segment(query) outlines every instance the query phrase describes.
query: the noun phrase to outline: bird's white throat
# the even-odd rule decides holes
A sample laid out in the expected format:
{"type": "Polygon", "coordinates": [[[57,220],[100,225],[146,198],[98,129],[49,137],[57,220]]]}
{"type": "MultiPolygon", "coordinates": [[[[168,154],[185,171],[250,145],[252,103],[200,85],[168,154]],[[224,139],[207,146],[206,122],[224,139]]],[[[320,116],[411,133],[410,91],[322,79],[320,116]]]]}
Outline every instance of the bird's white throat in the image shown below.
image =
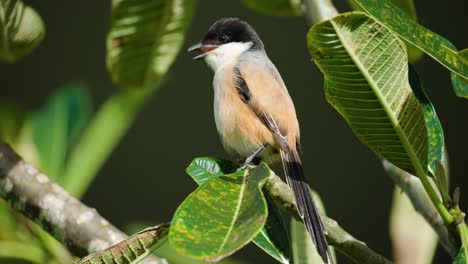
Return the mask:
{"type": "Polygon", "coordinates": [[[241,54],[250,49],[253,44],[252,42],[232,42],[230,43],[226,43],[211,51],[205,56],[205,60],[208,65],[216,72],[217,69],[226,64],[235,62],[241,54]]]}

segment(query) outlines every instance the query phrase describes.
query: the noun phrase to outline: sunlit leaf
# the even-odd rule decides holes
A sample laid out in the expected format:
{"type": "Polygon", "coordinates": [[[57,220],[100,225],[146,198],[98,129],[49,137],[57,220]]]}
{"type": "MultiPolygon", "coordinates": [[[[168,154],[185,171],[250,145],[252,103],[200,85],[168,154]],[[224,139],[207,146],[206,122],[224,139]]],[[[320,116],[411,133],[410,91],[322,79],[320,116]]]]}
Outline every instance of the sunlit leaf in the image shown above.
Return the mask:
{"type": "Polygon", "coordinates": [[[33,137],[39,156],[41,169],[51,177],[59,177],[61,171],[65,162],[69,148],[73,143],[76,137],[88,120],[91,110],[91,105],[89,96],[85,85],[81,83],[71,83],[60,89],[51,96],[43,107],[39,111],[32,114],[30,121],[33,137]]]}
{"type": "Polygon", "coordinates": [[[1,0],[0,5],[0,60],[9,62],[13,62],[28,54],[38,46],[44,37],[45,33],[44,23],[40,17],[30,6],[26,5],[20,0],[1,0]]]}
{"type": "Polygon", "coordinates": [[[139,262],[164,243],[167,239],[167,235],[169,230],[169,224],[165,224],[146,229],[106,249],[83,258],[78,264],[96,264],[119,263],[126,263],[131,264],[139,262]]]}
{"type": "Polygon", "coordinates": [[[309,50],[315,62],[325,76],[325,89],[327,100],[346,120],[361,141],[383,157],[402,169],[414,174],[415,170],[426,173],[429,161],[428,146],[428,138],[424,116],[423,108],[411,89],[408,79],[408,68],[404,44],[391,32],[385,27],[364,13],[357,12],[343,14],[332,19],[316,25],[308,33],[308,40],[309,50]]]}
{"type": "Polygon", "coordinates": [[[110,28],[107,38],[107,65],[113,81],[117,84],[127,88],[148,88],[153,87],[157,84],[173,62],[184,40],[184,36],[191,19],[196,1],[192,0],[113,0],[110,28]]]}
{"type": "Polygon", "coordinates": [[[234,253],[252,240],[260,231],[265,224],[267,217],[267,205],[261,189],[266,178],[270,176],[270,169],[263,163],[253,169],[244,170],[231,174],[212,178],[199,187],[191,194],[185,200],[178,208],[173,218],[169,235],[169,241],[174,248],[180,252],[193,258],[211,261],[219,260],[234,253]]]}
{"type": "Polygon", "coordinates": [[[436,60],[450,70],[463,77],[468,79],[468,60],[459,55],[454,45],[444,38],[437,34],[421,26],[409,16],[388,0],[355,0],[364,10],[380,22],[392,30],[402,38],[414,45],[436,60]]]}
{"type": "MultiPolygon", "coordinates": [[[[257,236],[253,240],[254,243],[270,255],[282,263],[289,263],[289,240],[286,231],[287,230],[279,209],[269,196],[268,194],[265,194],[268,208],[268,218],[265,225],[257,236]]],[[[204,183],[210,179],[234,172],[236,170],[236,166],[232,162],[210,157],[203,157],[199,158],[195,158],[186,169],[186,172],[200,185],[204,183]]]]}
{"type": "Polygon", "coordinates": [[[258,12],[263,13],[270,15],[281,16],[297,16],[302,14],[301,7],[301,0],[242,0],[242,3],[254,10],[258,12]]]}
{"type": "MultiPolygon", "coordinates": [[[[462,77],[453,73],[451,73],[451,78],[452,86],[456,95],[459,97],[466,98],[468,99],[468,79],[462,77]]],[[[468,49],[465,49],[457,53],[468,61],[468,49]]]]}

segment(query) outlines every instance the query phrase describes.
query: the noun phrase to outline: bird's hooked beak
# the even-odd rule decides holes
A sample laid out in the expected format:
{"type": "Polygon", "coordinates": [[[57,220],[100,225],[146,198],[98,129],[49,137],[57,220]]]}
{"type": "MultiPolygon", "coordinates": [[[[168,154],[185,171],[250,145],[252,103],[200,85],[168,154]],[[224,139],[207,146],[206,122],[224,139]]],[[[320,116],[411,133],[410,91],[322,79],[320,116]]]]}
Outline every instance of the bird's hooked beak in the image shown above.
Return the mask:
{"type": "Polygon", "coordinates": [[[193,58],[194,60],[198,60],[202,59],[211,51],[219,47],[216,45],[207,44],[197,43],[188,48],[187,52],[197,51],[201,51],[202,53],[198,55],[193,58]]]}

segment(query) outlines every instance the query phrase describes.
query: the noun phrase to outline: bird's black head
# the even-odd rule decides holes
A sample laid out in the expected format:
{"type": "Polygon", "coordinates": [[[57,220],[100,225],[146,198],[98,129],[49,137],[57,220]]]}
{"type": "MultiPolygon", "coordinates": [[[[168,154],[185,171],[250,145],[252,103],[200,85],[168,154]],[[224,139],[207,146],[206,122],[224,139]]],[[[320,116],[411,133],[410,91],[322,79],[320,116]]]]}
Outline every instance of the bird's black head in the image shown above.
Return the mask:
{"type": "Polygon", "coordinates": [[[200,50],[205,53],[214,49],[224,44],[235,42],[242,42],[240,43],[252,42],[251,49],[263,49],[263,44],[255,30],[246,22],[243,21],[238,18],[222,18],[214,23],[209,29],[201,41],[201,42],[196,44],[189,48],[189,51],[196,50],[200,50]]]}
{"type": "Polygon", "coordinates": [[[232,42],[253,42],[253,48],[264,47],[258,35],[252,27],[247,23],[237,18],[222,18],[214,23],[209,29],[202,40],[202,44],[211,44],[220,45],[232,42]]]}

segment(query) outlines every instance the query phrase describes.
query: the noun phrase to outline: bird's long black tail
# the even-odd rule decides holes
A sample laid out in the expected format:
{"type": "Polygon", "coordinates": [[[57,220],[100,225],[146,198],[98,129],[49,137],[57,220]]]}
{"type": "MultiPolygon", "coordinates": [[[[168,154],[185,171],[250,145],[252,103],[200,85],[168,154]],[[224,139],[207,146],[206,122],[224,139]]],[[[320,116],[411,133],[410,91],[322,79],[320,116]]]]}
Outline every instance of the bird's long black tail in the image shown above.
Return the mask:
{"type": "Polygon", "coordinates": [[[310,189],[304,174],[300,158],[296,150],[285,151],[281,150],[281,156],[287,182],[294,194],[299,213],[302,218],[306,228],[312,239],[316,247],[317,251],[325,263],[333,263],[326,238],[324,226],[310,191],[310,189]]]}

